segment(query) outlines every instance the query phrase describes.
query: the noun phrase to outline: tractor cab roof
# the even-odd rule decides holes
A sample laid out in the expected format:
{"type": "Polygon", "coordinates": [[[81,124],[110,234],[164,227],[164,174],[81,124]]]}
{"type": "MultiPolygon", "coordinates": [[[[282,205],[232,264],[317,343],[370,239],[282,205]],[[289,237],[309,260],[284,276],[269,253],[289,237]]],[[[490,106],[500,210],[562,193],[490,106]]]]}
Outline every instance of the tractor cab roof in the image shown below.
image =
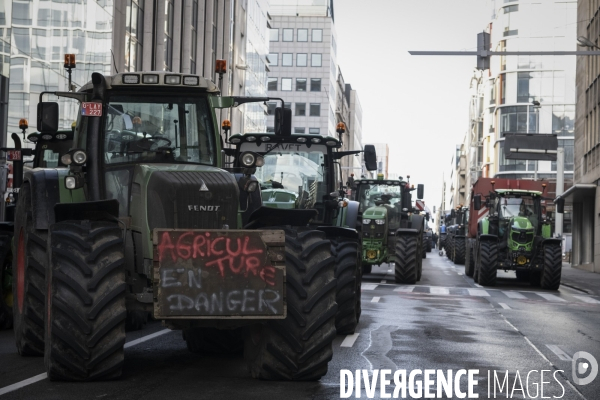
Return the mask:
{"type": "Polygon", "coordinates": [[[308,146],[315,144],[324,144],[329,147],[337,149],[342,148],[342,143],[334,137],[311,134],[294,134],[287,136],[278,135],[272,132],[266,133],[257,133],[235,134],[229,138],[229,143],[237,146],[245,142],[261,144],[264,143],[284,143],[305,144],[308,146]]]}
{"type": "Polygon", "coordinates": [[[358,179],[353,182],[357,185],[365,184],[374,185],[403,186],[407,184],[407,182],[406,181],[390,179],[367,179],[361,178],[363,179],[358,179]]]}
{"type": "Polygon", "coordinates": [[[516,189],[499,189],[495,190],[497,194],[504,197],[504,196],[508,197],[509,196],[521,196],[525,195],[534,196],[541,196],[543,192],[539,191],[528,190],[516,189]]]}
{"type": "MultiPolygon", "coordinates": [[[[203,77],[196,75],[167,72],[150,71],[152,72],[127,72],[105,77],[107,89],[129,87],[163,89],[169,87],[174,87],[194,89],[198,89],[205,92],[215,93],[219,93],[219,88],[211,81],[203,77]]],[[[78,90],[81,92],[92,90],[93,85],[91,80],[78,90]]]]}

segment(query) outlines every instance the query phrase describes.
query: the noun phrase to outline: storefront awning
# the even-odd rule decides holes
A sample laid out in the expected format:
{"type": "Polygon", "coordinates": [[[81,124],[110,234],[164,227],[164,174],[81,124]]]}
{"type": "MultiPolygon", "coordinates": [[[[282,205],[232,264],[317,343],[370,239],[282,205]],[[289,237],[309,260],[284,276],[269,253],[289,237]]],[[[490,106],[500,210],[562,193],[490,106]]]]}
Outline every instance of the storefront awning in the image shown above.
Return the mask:
{"type": "Polygon", "coordinates": [[[595,196],[598,186],[595,184],[575,184],[567,190],[561,195],[556,197],[555,202],[559,199],[565,199],[565,202],[568,203],[580,202],[584,197],[595,196]]]}

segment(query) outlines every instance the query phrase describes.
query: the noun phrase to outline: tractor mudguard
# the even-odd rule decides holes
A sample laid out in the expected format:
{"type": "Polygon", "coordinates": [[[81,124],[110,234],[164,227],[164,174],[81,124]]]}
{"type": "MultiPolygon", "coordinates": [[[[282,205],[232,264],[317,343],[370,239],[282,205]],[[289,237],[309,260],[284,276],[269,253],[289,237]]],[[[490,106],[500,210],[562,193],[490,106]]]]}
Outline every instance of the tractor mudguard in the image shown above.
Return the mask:
{"type": "Polygon", "coordinates": [[[418,233],[422,233],[423,232],[424,222],[424,216],[420,215],[416,215],[414,213],[411,217],[411,223],[410,227],[411,229],[415,229],[418,233]]]}
{"type": "Polygon", "coordinates": [[[59,203],[54,206],[55,223],[68,220],[89,220],[102,221],[118,219],[119,215],[119,202],[115,199],[109,200],[93,201],[77,203],[59,203]]]}
{"type": "Polygon", "coordinates": [[[457,239],[464,239],[467,237],[464,235],[455,235],[454,238],[457,239]]]}
{"type": "Polygon", "coordinates": [[[408,235],[416,235],[420,234],[420,231],[416,229],[406,228],[399,228],[398,230],[397,228],[395,235],[397,236],[405,234],[408,235]]]}
{"type": "Polygon", "coordinates": [[[325,233],[328,238],[342,237],[346,238],[359,240],[359,235],[357,230],[352,228],[339,227],[335,226],[319,226],[315,229],[325,233]]]}
{"type": "Polygon", "coordinates": [[[558,238],[547,238],[543,240],[542,244],[543,246],[548,245],[557,245],[562,247],[562,240],[558,238]]]}
{"type": "Polygon", "coordinates": [[[55,217],[54,210],[54,205],[60,202],[59,174],[57,170],[53,169],[45,169],[41,170],[30,170],[25,172],[24,177],[24,183],[30,183],[32,217],[35,229],[47,230],[54,221],[55,217]]]}
{"type": "Polygon", "coordinates": [[[248,222],[244,227],[244,229],[255,229],[260,227],[281,226],[289,225],[294,226],[306,226],[312,218],[317,217],[318,211],[314,209],[280,209],[261,206],[250,215],[248,222]]]}
{"type": "Polygon", "coordinates": [[[479,241],[492,241],[497,242],[498,240],[498,236],[489,234],[483,234],[479,236],[479,241]]]}
{"type": "Polygon", "coordinates": [[[350,200],[347,205],[346,210],[345,221],[342,221],[342,224],[350,228],[355,229],[357,225],[358,216],[359,210],[359,206],[360,206],[359,202],[350,200]]]}

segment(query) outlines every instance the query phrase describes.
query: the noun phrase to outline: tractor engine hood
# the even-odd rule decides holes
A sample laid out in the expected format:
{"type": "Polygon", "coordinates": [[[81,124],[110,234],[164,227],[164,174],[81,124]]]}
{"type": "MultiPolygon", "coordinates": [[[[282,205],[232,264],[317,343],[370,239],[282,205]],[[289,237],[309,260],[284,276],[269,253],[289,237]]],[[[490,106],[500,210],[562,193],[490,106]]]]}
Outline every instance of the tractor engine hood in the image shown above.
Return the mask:
{"type": "Polygon", "coordinates": [[[369,208],[363,212],[362,217],[364,219],[386,219],[388,214],[388,210],[386,207],[382,206],[375,206],[377,207],[373,207],[369,208]]]}
{"type": "Polygon", "coordinates": [[[196,229],[223,229],[227,227],[235,229],[237,225],[237,220],[239,197],[239,188],[234,176],[226,171],[211,167],[176,169],[153,166],[147,181],[147,217],[150,230],[157,228],[196,229]]]}
{"type": "Polygon", "coordinates": [[[520,217],[513,217],[511,221],[510,225],[513,230],[520,231],[529,231],[529,230],[533,231],[534,229],[533,225],[531,223],[528,218],[518,216],[520,217]]]}

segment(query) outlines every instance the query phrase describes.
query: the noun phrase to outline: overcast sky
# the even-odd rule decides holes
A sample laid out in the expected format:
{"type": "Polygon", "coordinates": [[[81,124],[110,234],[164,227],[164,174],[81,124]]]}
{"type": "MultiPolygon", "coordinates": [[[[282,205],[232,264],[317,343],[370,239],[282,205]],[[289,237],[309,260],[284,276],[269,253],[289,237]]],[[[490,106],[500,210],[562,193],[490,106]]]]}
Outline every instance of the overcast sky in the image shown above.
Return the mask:
{"type": "Polygon", "coordinates": [[[451,160],[456,144],[461,143],[468,128],[470,90],[469,86],[476,62],[475,56],[410,56],[407,50],[476,50],[476,35],[484,29],[491,20],[493,0],[336,0],[334,4],[335,22],[338,39],[338,62],[345,81],[357,91],[363,110],[363,144],[384,142],[390,145],[390,171],[402,176],[411,175],[411,183],[425,184],[425,202],[431,208],[440,206],[444,172],[447,177],[451,169],[451,160]]]}

